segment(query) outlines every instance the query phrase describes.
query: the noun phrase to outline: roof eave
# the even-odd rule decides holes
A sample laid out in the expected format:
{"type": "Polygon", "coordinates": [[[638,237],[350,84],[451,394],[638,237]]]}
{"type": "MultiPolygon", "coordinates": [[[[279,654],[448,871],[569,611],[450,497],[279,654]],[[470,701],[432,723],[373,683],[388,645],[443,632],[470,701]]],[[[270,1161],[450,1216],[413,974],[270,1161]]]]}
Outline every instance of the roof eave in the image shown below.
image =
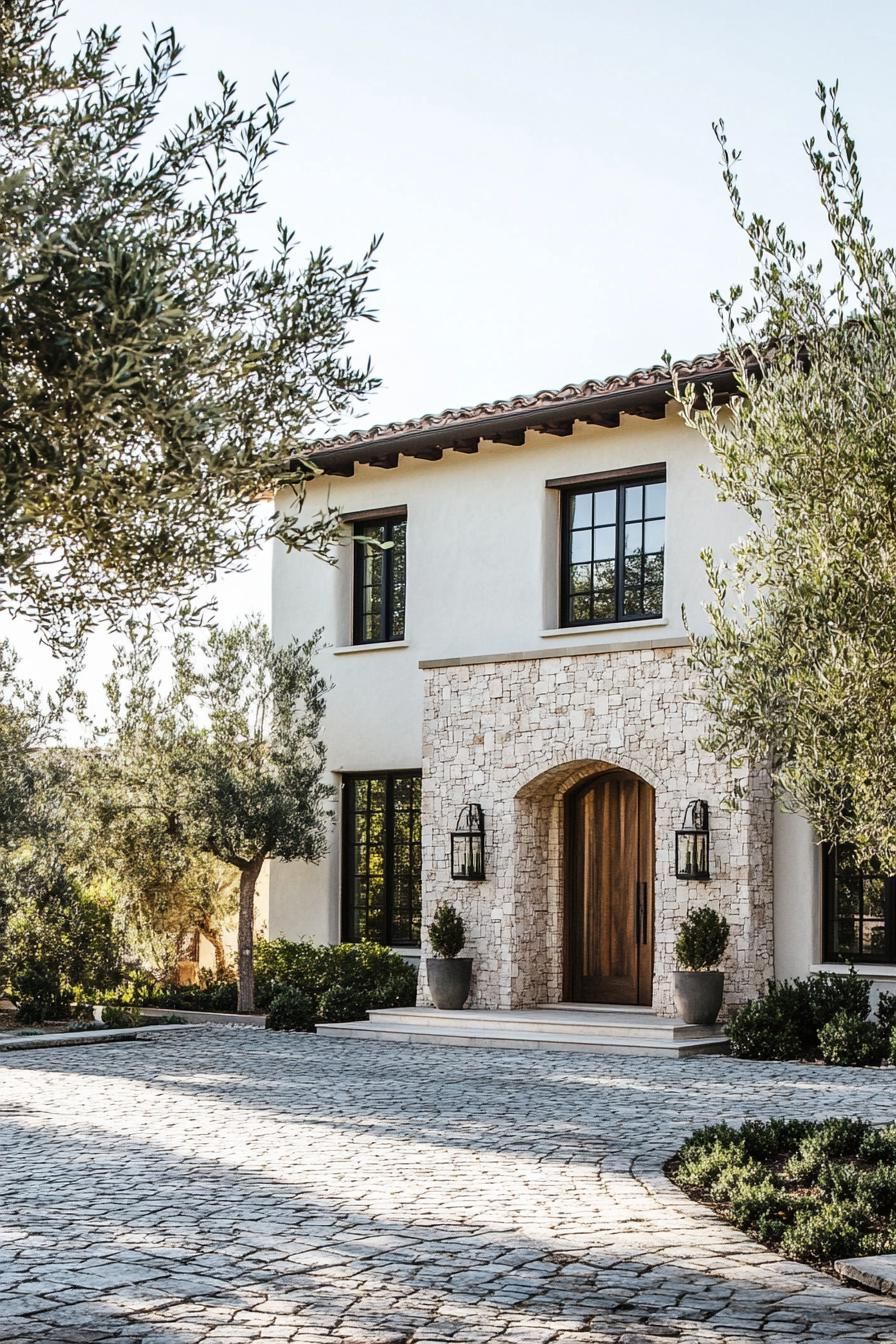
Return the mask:
{"type": "MultiPolygon", "coordinates": [[[[534,406],[495,411],[445,424],[415,428],[404,432],[391,432],[354,443],[324,446],[309,454],[310,461],[325,474],[351,475],[356,464],[395,467],[400,456],[437,460],[447,451],[476,452],[480,441],[521,442],[519,436],[530,430],[563,435],[570,433],[575,420],[611,428],[617,426],[621,414],[659,419],[674,396],[674,385],[671,378],[664,381],[534,406]]],[[[729,394],[737,389],[735,375],[731,367],[681,377],[680,383],[692,382],[711,388],[715,394],[729,394]]]]}

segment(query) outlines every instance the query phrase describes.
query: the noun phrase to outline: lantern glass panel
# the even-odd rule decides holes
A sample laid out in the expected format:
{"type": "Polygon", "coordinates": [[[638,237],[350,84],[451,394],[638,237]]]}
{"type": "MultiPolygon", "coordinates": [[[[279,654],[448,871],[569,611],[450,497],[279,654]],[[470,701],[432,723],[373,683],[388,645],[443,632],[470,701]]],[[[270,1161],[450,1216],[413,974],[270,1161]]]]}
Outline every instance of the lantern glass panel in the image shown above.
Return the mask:
{"type": "Polygon", "coordinates": [[[676,871],[679,878],[706,879],[709,875],[709,837],[706,832],[689,830],[690,831],[679,831],[676,836],[676,871]]]}
{"type": "Polygon", "coordinates": [[[480,833],[454,832],[451,836],[451,879],[479,881],[484,879],[484,840],[480,833]]]}

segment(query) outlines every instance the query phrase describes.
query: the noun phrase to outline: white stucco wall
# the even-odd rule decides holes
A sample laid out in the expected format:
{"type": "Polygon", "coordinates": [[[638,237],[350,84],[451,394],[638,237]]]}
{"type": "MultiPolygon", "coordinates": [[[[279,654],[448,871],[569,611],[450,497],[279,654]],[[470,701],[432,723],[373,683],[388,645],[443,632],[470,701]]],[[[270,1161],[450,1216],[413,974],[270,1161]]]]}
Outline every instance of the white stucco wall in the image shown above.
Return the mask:
{"type": "MultiPolygon", "coordinates": [[[[348,512],[403,505],[407,507],[406,641],[404,645],[346,651],[350,638],[352,545],[346,542],[334,567],[312,557],[276,550],[273,561],[272,622],[276,640],[325,631],[319,665],[332,683],[324,732],[334,785],[342,772],[421,767],[424,680],[419,661],[523,652],[594,648],[634,638],[683,636],[682,605],[692,630],[706,628],[701,606],[708,593],[699,551],[708,546],[723,554],[742,529],[741,514],[720,502],[698,469],[709,448],[670,408],[663,422],[624,416],[618,430],[576,424],[573,436],[564,438],[530,432],[520,448],[483,442],[475,456],[447,451],[438,463],[401,457],[395,469],[357,466],[351,478],[324,476],[310,484],[304,509],[309,513],[328,503],[348,512]],[[558,632],[559,491],[544,488],[548,479],[664,462],[667,476],[666,552],[663,620],[558,632]]],[[[335,816],[328,858],[318,867],[272,864],[267,922],[270,933],[335,941],[339,935],[339,852],[335,816]]],[[[808,847],[802,841],[791,847],[783,830],[775,851],[787,850],[781,865],[787,881],[776,897],[776,919],[787,932],[786,973],[804,973],[814,953],[806,922],[814,888],[808,847]]]]}
{"type": "Polygon", "coordinates": [[[775,877],[775,979],[782,979],[805,975],[811,963],[820,960],[821,950],[820,854],[812,828],[804,818],[796,814],[779,810],[775,817],[773,857],[775,877]]]}

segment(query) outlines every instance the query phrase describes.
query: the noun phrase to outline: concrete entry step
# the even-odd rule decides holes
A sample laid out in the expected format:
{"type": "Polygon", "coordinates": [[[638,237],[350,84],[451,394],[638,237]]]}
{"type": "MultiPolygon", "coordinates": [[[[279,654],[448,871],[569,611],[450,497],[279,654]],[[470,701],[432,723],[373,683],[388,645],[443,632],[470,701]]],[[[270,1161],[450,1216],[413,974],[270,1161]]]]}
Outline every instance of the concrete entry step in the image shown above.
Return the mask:
{"type": "Polygon", "coordinates": [[[378,1040],[463,1046],[590,1051],[597,1053],[662,1055],[668,1057],[727,1052],[729,1044],[722,1027],[691,1026],[678,1019],[660,1017],[649,1010],[599,1007],[593,1012],[590,1006],[557,1005],[549,1007],[520,1010],[479,1010],[441,1011],[431,1008],[408,1008],[371,1011],[368,1021],[319,1025],[317,1031],[320,1035],[345,1039],[378,1040]]]}

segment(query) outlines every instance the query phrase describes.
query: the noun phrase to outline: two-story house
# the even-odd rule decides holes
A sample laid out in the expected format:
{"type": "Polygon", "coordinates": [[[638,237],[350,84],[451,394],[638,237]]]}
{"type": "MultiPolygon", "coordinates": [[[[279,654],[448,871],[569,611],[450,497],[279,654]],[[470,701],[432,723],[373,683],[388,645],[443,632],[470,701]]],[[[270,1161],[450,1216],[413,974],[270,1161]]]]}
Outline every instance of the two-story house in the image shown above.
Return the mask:
{"type": "MultiPolygon", "coordinates": [[[[848,957],[884,976],[894,956],[894,891],[824,863],[810,828],[800,817],[774,811],[768,778],[753,772],[738,810],[722,808],[732,782],[726,765],[701,749],[702,713],[688,665],[688,627],[701,630],[707,587],[700,551],[707,546],[723,556],[745,523],[699,472],[708,446],[678,415],[667,372],[655,369],[352,433],[316,446],[320,477],[309,485],[306,507],[339,506],[345,534],[336,565],[281,551],[274,559],[272,619],[277,640],[325,631],[319,664],[332,683],[325,732],[337,802],[328,856],[318,867],[272,864],[267,919],[271,933],[329,941],[373,938],[418,956],[434,904],[449,899],[464,915],[474,967],[472,1005],[503,1009],[564,1002],[646,1005],[670,1015],[676,928],[689,906],[712,904],[730,920],[731,942],[725,965],[728,1005],[757,994],[769,977],[806,973],[815,963],[848,957]],[[485,828],[485,877],[452,876],[449,835],[470,803],[481,807],[485,828]],[[708,876],[698,873],[706,851],[687,838],[676,860],[676,833],[695,799],[708,804],[708,876]],[[360,544],[357,537],[392,543],[385,548],[360,544]]],[[[730,391],[730,370],[711,356],[681,371],[683,376],[730,391]]]]}

